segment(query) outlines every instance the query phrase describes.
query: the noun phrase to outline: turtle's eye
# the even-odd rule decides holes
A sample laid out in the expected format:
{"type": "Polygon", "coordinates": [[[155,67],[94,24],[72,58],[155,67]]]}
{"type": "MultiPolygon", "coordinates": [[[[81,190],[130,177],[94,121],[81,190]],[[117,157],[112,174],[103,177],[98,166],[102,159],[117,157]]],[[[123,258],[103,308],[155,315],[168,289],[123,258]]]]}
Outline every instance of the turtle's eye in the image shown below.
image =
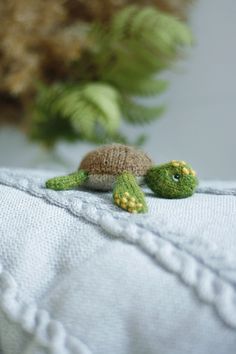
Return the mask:
{"type": "Polygon", "coordinates": [[[181,176],[178,174],[174,174],[172,177],[172,179],[176,182],[178,182],[181,176]]]}

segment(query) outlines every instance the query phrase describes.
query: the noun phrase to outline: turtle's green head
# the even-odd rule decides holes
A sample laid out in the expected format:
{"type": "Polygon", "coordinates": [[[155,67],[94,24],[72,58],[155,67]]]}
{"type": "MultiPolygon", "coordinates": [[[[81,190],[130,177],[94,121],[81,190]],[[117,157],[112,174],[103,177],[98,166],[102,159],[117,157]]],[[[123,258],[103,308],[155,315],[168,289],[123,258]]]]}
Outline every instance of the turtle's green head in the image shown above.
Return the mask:
{"type": "Polygon", "coordinates": [[[198,180],[195,171],[188,164],[183,161],[178,161],[174,160],[170,162],[159,166],[155,166],[151,168],[147,171],[146,178],[146,182],[149,188],[154,192],[156,196],[164,198],[172,198],[170,199],[179,198],[185,198],[191,196],[194,192],[198,184],[198,180]]]}

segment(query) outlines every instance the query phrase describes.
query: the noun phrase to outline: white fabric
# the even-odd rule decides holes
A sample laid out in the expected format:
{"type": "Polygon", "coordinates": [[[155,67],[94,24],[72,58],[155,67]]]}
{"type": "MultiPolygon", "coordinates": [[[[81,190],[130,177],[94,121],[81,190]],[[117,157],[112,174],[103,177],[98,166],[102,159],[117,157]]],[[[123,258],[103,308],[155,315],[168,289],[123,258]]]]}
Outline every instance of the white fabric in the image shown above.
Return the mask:
{"type": "Polygon", "coordinates": [[[89,354],[210,354],[234,354],[236,345],[236,296],[235,292],[236,278],[236,184],[206,183],[201,185],[197,194],[190,198],[181,200],[156,199],[147,189],[148,215],[131,215],[113,206],[111,193],[98,193],[82,190],[59,192],[44,189],[44,182],[50,175],[44,172],[23,170],[1,170],[0,175],[0,260],[1,264],[0,285],[0,350],[5,354],[72,354],[76,353],[89,354]]]}

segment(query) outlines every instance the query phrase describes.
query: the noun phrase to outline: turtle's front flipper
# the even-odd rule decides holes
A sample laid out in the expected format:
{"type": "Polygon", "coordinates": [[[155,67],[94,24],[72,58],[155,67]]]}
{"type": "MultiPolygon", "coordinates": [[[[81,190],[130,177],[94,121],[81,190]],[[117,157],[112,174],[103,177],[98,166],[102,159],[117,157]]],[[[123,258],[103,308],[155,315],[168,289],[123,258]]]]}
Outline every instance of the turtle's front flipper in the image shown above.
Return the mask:
{"type": "Polygon", "coordinates": [[[88,174],[87,172],[83,170],[79,170],[79,171],[73,173],[66,176],[61,176],[53,178],[50,179],[46,181],[46,188],[57,190],[65,190],[82,185],[87,179],[88,178],[88,174]]]}
{"type": "Polygon", "coordinates": [[[113,196],[115,204],[127,211],[133,213],[144,213],[148,210],[144,194],[137,182],[135,178],[131,173],[127,172],[123,172],[122,174],[117,177],[114,188],[113,192],[113,196]]]}

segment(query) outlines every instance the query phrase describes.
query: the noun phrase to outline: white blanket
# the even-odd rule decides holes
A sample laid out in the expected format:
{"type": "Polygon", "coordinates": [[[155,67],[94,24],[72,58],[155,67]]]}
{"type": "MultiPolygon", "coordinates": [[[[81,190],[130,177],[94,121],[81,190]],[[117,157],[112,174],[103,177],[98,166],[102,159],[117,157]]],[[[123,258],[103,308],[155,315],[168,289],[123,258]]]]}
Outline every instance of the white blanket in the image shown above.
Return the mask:
{"type": "Polygon", "coordinates": [[[4,354],[76,354],[186,354],[235,354],[236,344],[236,183],[202,183],[197,193],[191,198],[180,200],[157,199],[147,189],[148,215],[130,215],[113,205],[111,193],[97,193],[82,189],[60,192],[44,189],[44,182],[51,174],[44,172],[24,170],[15,171],[3,169],[0,173],[0,254],[1,271],[0,278],[0,351],[4,354]]]}

